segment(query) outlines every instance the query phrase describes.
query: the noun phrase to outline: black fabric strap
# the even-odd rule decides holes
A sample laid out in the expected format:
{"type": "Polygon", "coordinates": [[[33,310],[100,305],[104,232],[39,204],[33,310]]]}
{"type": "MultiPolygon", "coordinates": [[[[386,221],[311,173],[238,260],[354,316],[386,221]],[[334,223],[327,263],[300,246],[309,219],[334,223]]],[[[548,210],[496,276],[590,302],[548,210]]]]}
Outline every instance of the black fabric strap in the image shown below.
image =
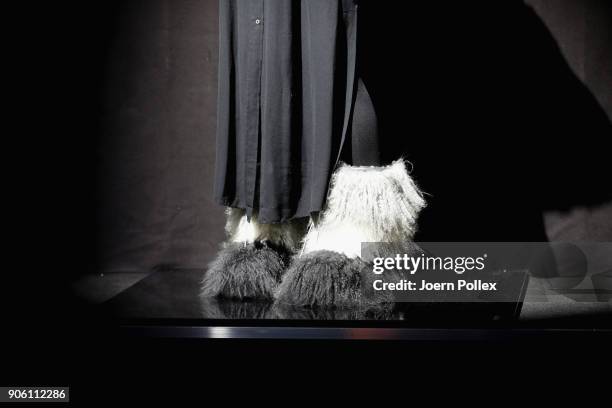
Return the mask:
{"type": "MultiPolygon", "coordinates": [[[[347,144],[350,143],[350,154],[351,152],[350,164],[357,166],[379,166],[381,163],[379,145],[378,122],[375,110],[370,96],[363,81],[359,77],[357,85],[357,88],[350,132],[350,136],[347,140],[347,144]]],[[[348,145],[346,150],[348,151],[348,145]]]]}

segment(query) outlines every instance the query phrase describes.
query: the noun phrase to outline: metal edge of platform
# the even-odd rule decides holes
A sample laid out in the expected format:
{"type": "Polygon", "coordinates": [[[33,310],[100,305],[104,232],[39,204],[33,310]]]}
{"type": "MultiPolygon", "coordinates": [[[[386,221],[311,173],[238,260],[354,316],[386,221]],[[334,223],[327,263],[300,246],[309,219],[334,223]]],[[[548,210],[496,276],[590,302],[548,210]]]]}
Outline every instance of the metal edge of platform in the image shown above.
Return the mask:
{"type": "Polygon", "coordinates": [[[132,325],[121,327],[121,333],[126,335],[158,338],[193,339],[274,339],[351,340],[401,340],[424,341],[463,341],[523,339],[549,337],[566,338],[585,335],[607,337],[612,338],[612,329],[480,329],[476,328],[464,329],[395,328],[346,328],[324,327],[281,327],[199,326],[143,326],[132,325]]]}

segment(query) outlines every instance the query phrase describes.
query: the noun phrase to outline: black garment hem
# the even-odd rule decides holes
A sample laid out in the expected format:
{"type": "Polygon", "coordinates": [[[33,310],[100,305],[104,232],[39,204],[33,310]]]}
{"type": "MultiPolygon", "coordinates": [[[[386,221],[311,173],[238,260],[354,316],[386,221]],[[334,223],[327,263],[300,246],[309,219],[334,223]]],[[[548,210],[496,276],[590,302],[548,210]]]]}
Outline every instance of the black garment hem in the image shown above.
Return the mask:
{"type": "Polygon", "coordinates": [[[223,206],[245,210],[247,215],[249,217],[256,213],[258,222],[264,224],[273,224],[286,222],[298,218],[305,218],[322,211],[322,208],[316,207],[296,210],[291,208],[254,208],[252,207],[227,198],[221,198],[215,200],[218,204],[223,206]]]}

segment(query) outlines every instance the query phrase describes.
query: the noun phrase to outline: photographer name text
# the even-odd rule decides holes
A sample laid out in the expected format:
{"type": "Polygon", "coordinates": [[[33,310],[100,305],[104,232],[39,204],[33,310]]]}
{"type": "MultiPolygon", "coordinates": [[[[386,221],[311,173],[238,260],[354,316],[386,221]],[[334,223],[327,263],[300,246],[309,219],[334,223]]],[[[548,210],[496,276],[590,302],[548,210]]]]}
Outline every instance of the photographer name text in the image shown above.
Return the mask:
{"type": "Polygon", "coordinates": [[[429,282],[422,280],[419,282],[408,280],[403,280],[396,282],[385,282],[382,280],[375,280],[373,283],[374,290],[379,291],[497,291],[497,282],[487,282],[480,280],[474,280],[470,281],[464,280],[459,280],[456,282],[429,282]]]}

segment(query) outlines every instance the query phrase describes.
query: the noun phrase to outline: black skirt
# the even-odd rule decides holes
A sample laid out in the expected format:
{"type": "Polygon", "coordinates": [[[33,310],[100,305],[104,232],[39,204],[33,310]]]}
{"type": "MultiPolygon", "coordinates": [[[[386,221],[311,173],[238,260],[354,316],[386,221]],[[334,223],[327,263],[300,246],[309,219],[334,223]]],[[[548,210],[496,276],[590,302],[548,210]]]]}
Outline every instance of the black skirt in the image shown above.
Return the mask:
{"type": "Polygon", "coordinates": [[[322,209],[331,175],[338,162],[349,124],[355,91],[355,70],[357,7],[353,0],[220,0],[218,111],[215,189],[215,200],[222,205],[245,209],[249,216],[256,210],[260,222],[271,223],[309,215],[322,209]]]}

